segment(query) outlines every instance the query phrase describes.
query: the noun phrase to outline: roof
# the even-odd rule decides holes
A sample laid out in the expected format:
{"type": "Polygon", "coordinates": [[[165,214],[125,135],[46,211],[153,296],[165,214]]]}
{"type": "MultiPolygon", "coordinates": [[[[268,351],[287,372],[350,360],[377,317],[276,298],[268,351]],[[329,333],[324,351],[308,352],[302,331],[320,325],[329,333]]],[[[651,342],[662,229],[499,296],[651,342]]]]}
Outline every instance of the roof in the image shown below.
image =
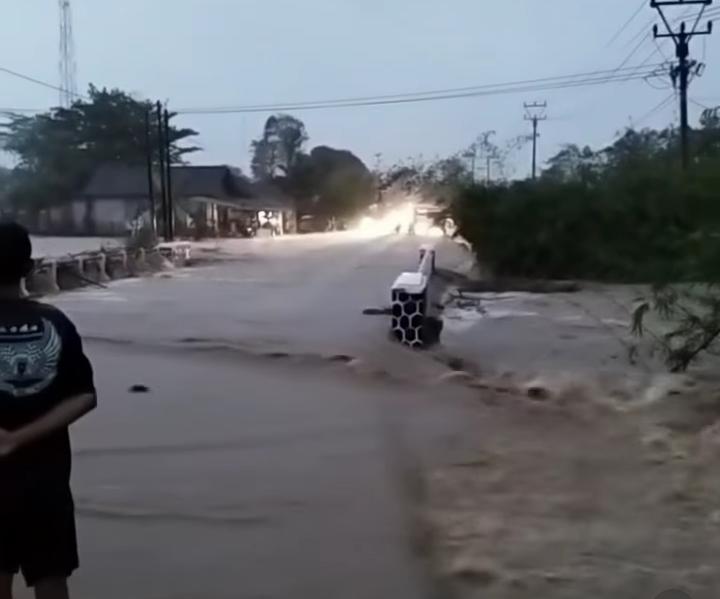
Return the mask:
{"type": "Polygon", "coordinates": [[[85,197],[97,198],[138,197],[148,197],[148,184],[147,169],[142,167],[122,164],[105,164],[97,169],[84,189],[81,195],[85,197]]]}
{"type": "MultiPolygon", "coordinates": [[[[295,206],[293,199],[271,183],[252,183],[237,170],[225,165],[217,166],[172,166],[172,182],[173,196],[177,199],[215,200],[224,205],[250,210],[259,208],[274,209],[290,209],[295,206]]],[[[118,163],[108,163],[98,168],[80,195],[85,199],[122,198],[144,199],[149,197],[147,169],[143,166],[118,163]]],[[[158,173],[155,173],[154,182],[155,194],[159,193],[160,185],[158,173]]]]}
{"type": "Polygon", "coordinates": [[[172,168],[172,177],[173,193],[178,197],[188,198],[193,197],[203,197],[224,200],[253,197],[250,182],[227,166],[179,166],[172,168]]]}
{"type": "Polygon", "coordinates": [[[259,183],[251,183],[249,188],[251,200],[261,201],[262,205],[271,209],[295,209],[295,200],[276,185],[268,182],[261,182],[259,183]]]}

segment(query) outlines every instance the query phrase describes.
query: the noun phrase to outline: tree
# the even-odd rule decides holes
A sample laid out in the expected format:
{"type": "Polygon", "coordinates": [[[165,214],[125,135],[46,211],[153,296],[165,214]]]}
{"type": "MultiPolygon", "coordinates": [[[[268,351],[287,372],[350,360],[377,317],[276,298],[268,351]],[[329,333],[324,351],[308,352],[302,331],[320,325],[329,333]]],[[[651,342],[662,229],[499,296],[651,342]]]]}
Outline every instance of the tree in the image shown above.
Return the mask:
{"type": "Polygon", "coordinates": [[[375,200],[375,181],[373,175],[362,161],[352,153],[346,150],[338,150],[324,146],[320,146],[313,149],[309,156],[303,158],[295,175],[298,181],[303,181],[306,186],[304,196],[312,199],[308,207],[311,212],[324,217],[349,218],[357,215],[375,200]]]}
{"type": "Polygon", "coordinates": [[[251,166],[253,175],[257,180],[273,179],[279,176],[287,176],[296,164],[308,137],[304,123],[291,115],[279,114],[267,118],[262,137],[251,144],[253,155],[251,166]]]}
{"type": "Polygon", "coordinates": [[[588,182],[595,177],[603,159],[590,149],[587,145],[582,149],[574,144],[565,144],[557,154],[548,160],[548,168],[543,171],[542,177],[557,182],[583,181],[588,182]]]}
{"type": "Polygon", "coordinates": [[[701,128],[693,132],[693,143],[697,153],[701,160],[716,159],[720,157],[720,107],[710,108],[703,111],[700,121],[701,128]]]}
{"type": "MultiPolygon", "coordinates": [[[[66,202],[85,184],[97,167],[107,162],[122,162],[128,164],[144,164],[146,160],[145,122],[147,111],[152,108],[150,103],[137,100],[117,89],[100,89],[90,86],[87,100],[78,100],[69,108],[59,108],[33,116],[11,115],[8,122],[0,125],[0,142],[4,150],[18,157],[18,164],[14,171],[12,189],[8,192],[11,203],[16,206],[42,206],[66,202]]],[[[170,127],[171,158],[174,163],[182,163],[184,156],[199,149],[180,144],[197,133],[191,129],[170,127]]],[[[157,146],[156,127],[153,127],[151,143],[157,146]]]]}
{"type": "Polygon", "coordinates": [[[302,150],[309,138],[304,124],[298,119],[288,114],[279,114],[267,118],[261,138],[252,143],[253,155],[251,165],[253,177],[259,181],[271,181],[297,200],[298,213],[318,216],[327,219],[352,217],[374,201],[376,189],[375,178],[362,161],[349,151],[320,146],[315,148],[308,154],[302,150]]]}

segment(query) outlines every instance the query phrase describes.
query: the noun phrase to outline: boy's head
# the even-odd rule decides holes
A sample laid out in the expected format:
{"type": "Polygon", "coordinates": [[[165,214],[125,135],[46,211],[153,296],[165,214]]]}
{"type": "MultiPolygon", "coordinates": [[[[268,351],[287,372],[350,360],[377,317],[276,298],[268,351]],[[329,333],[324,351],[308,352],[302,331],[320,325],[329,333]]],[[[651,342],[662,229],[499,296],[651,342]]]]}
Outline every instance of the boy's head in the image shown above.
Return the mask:
{"type": "Polygon", "coordinates": [[[25,228],[15,223],[0,223],[0,285],[10,285],[17,284],[30,273],[33,267],[31,242],[29,234],[25,228]]]}

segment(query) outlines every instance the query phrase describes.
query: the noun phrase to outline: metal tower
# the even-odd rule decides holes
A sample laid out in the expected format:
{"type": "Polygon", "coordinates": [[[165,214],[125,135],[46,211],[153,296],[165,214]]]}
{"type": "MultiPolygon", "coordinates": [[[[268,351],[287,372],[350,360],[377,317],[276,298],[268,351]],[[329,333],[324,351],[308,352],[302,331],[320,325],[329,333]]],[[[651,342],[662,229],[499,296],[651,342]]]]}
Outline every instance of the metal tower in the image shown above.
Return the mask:
{"type": "Polygon", "coordinates": [[[70,107],[77,96],[76,69],[74,42],[72,24],[72,13],[70,4],[70,0],[58,0],[60,12],[60,58],[59,62],[60,82],[60,105],[64,107],[70,107]]]}

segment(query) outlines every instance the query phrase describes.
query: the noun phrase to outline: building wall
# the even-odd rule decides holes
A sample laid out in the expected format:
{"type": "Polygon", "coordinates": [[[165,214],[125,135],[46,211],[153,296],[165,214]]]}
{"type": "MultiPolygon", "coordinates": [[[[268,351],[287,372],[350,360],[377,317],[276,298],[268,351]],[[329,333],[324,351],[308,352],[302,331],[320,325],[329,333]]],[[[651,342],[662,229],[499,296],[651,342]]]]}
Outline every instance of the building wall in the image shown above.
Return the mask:
{"type": "Polygon", "coordinates": [[[71,206],[72,226],[76,234],[89,234],[107,236],[122,236],[127,234],[137,223],[138,218],[142,219],[143,223],[149,219],[149,214],[142,201],[135,199],[111,198],[105,198],[88,201],[83,199],[76,199],[71,206]]]}

